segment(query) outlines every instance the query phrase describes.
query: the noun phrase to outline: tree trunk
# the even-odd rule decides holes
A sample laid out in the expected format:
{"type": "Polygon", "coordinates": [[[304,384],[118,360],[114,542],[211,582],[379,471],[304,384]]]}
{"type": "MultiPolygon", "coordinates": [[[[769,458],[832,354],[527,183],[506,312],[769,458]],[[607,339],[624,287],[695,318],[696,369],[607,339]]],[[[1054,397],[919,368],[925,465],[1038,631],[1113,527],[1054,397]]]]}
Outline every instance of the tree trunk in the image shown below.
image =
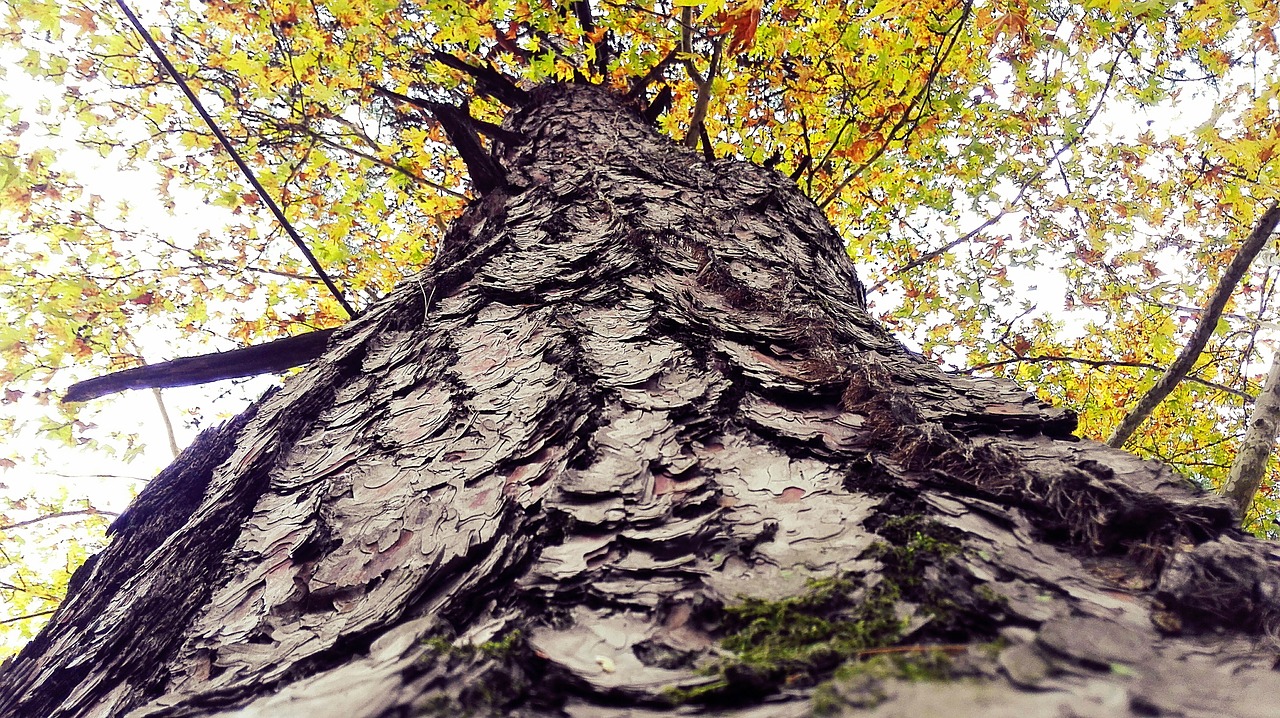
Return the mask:
{"type": "Polygon", "coordinates": [[[655,134],[638,113],[597,87],[542,87],[503,124],[526,139],[496,152],[507,177],[462,215],[436,264],[334,335],[323,357],[227,425],[205,433],[152,483],[114,527],[115,541],[78,572],[60,612],[0,677],[0,716],[407,716],[412,715],[643,716],[681,707],[717,715],[796,716],[817,712],[886,715],[1271,715],[1280,679],[1259,636],[1276,621],[1280,553],[1239,533],[1227,502],[1197,493],[1162,466],[1072,435],[1074,419],[1002,381],[947,375],[896,343],[864,310],[860,285],[838,237],[818,209],[779,173],[727,159],[711,163],[655,134]]]}
{"type": "Polygon", "coordinates": [[[1238,516],[1243,520],[1262,482],[1280,426],[1280,352],[1273,356],[1273,362],[1263,386],[1257,397],[1246,433],[1231,467],[1227,481],[1222,487],[1221,492],[1233,505],[1238,516]]]}

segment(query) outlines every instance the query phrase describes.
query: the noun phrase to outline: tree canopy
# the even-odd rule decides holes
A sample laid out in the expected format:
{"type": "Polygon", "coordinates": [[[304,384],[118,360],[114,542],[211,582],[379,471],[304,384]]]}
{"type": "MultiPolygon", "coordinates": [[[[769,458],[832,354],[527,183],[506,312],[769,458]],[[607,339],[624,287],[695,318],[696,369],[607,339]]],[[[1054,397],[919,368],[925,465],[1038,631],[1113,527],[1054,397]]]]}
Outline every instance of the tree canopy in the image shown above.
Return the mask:
{"type": "MultiPolygon", "coordinates": [[[[1213,288],[1276,190],[1280,129],[1279,6],[1261,2],[972,1],[596,2],[191,2],[167,1],[137,8],[155,38],[357,309],[424,266],[472,191],[465,166],[438,125],[392,93],[463,106],[481,120],[497,120],[498,108],[440,53],[535,83],[579,77],[625,90],[648,78],[650,94],[669,86],[672,105],[659,121],[664,132],[710,153],[774,165],[794,178],[840,231],[868,289],[870,308],[920,351],[950,369],[1009,376],[1080,415],[1082,434],[1103,439],[1178,353],[1213,288]]],[[[95,430],[54,399],[72,380],[138,361],[158,326],[191,347],[213,333],[240,344],[342,323],[346,317],[114,4],[95,0],[16,0],[1,8],[0,46],[10,74],[38,91],[5,98],[0,129],[0,313],[0,374],[7,386],[0,421],[11,436],[30,430],[128,455],[137,440],[95,430]],[[229,209],[227,227],[184,231],[183,219],[162,225],[77,179],[69,147],[154,171],[155,185],[135,188],[182,217],[185,203],[203,201],[229,209]]],[[[1195,367],[1129,441],[1129,449],[1167,462],[1204,486],[1224,481],[1266,365],[1260,346],[1274,321],[1275,267],[1260,261],[1245,275],[1195,367]]],[[[54,600],[65,573],[2,586],[13,614],[34,613],[54,600]],[[43,580],[47,600],[22,589],[43,580]]],[[[1278,502],[1268,481],[1252,511],[1250,528],[1267,532],[1278,502]]],[[[0,510],[14,525],[31,506],[11,496],[0,510]]],[[[39,459],[27,443],[17,443],[4,462],[39,459]]]]}

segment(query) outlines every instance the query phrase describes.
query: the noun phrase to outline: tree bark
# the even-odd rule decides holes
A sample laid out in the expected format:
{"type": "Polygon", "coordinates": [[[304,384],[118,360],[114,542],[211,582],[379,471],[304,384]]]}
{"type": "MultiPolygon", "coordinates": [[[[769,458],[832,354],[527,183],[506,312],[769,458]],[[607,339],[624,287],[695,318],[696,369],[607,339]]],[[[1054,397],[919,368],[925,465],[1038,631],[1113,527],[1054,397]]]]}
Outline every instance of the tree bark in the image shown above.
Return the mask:
{"type": "Polygon", "coordinates": [[[325,354],[229,424],[202,434],[114,525],[115,541],[78,572],[60,612],[0,676],[0,716],[406,716],[410,715],[645,716],[680,710],[739,716],[866,715],[1043,715],[1266,715],[1280,682],[1259,635],[1275,623],[1280,583],[1276,552],[1239,532],[1227,502],[1200,494],[1160,465],[1072,436],[1074,418],[1003,381],[948,375],[894,341],[864,309],[861,288],[839,238],[818,209],[779,173],[727,159],[711,163],[653,132],[639,112],[594,86],[540,87],[503,124],[528,140],[494,151],[507,177],[454,224],[436,264],[331,336],[325,354]]]}
{"type": "Polygon", "coordinates": [[[1248,428],[1221,492],[1235,508],[1237,515],[1243,520],[1262,482],[1280,426],[1280,353],[1277,353],[1261,390],[1256,399],[1248,428]]]}

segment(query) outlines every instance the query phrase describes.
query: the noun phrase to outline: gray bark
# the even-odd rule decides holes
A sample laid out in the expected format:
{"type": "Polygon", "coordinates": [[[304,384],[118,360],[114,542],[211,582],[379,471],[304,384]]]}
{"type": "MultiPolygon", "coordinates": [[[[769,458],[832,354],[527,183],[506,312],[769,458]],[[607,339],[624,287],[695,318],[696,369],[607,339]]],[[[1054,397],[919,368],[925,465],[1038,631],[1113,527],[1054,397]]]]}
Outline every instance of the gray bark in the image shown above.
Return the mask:
{"type": "Polygon", "coordinates": [[[1231,467],[1227,481],[1220,492],[1233,504],[1238,515],[1243,519],[1262,482],[1280,425],[1280,353],[1276,353],[1261,393],[1257,396],[1247,431],[1231,467]]]}
{"type": "Polygon", "coordinates": [[[733,716],[805,716],[816,708],[851,715],[1269,715],[1280,684],[1263,632],[1274,624],[1280,587],[1277,551],[1238,532],[1228,503],[1199,494],[1160,465],[1072,436],[1073,418],[1003,381],[949,375],[900,346],[869,315],[841,241],[818,209],[779,173],[731,160],[708,162],[656,134],[638,113],[596,87],[542,87],[503,123],[529,140],[495,152],[508,176],[457,221],[436,264],[331,336],[326,354],[226,426],[207,432],[152,483],[115,526],[115,541],[77,573],[67,599],[44,632],[0,675],[0,716],[66,717],[519,715],[524,716],[648,716],[681,710],[733,716]],[[832,672],[875,654],[874,644],[909,654],[921,645],[947,645],[949,682],[910,682],[905,673],[832,672]],[[796,649],[770,663],[745,659],[777,641],[796,649]]]}

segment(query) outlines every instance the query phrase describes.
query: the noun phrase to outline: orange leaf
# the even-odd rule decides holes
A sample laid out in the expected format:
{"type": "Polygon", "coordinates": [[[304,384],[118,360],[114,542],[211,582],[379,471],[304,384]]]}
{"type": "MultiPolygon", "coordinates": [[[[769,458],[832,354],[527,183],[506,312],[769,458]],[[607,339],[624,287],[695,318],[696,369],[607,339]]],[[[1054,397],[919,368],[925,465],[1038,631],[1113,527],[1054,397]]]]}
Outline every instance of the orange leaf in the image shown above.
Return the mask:
{"type": "Polygon", "coordinates": [[[721,26],[717,33],[723,35],[729,33],[732,37],[728,50],[730,56],[750,47],[754,40],[758,28],[763,0],[747,0],[742,4],[721,17],[721,26]]]}
{"type": "Polygon", "coordinates": [[[93,11],[86,8],[76,8],[70,10],[64,14],[62,19],[66,22],[80,27],[83,32],[95,32],[98,28],[93,11]]]}

